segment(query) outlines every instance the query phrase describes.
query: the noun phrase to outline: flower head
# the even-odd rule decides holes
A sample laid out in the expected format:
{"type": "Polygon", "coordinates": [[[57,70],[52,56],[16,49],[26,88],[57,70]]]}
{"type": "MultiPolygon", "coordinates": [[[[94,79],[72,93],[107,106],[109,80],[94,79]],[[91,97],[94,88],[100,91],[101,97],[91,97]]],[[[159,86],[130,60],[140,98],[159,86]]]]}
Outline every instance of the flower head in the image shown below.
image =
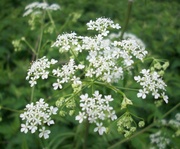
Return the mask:
{"type": "Polygon", "coordinates": [[[102,97],[102,94],[98,93],[100,92],[96,90],[94,93],[92,98],[87,96],[89,95],[87,94],[81,95],[80,98],[80,104],[81,110],[78,115],[77,115],[75,119],[79,121],[79,123],[81,123],[86,119],[88,119],[89,123],[94,123],[98,126],[94,129],[95,133],[97,130],[101,136],[106,130],[104,126],[101,125],[103,125],[102,121],[109,119],[113,121],[113,120],[117,119],[117,117],[114,110],[113,109],[108,103],[114,99],[109,95],[105,96],[105,98],[102,97]]]}
{"type": "Polygon", "coordinates": [[[40,79],[38,78],[47,79],[48,77],[49,71],[46,69],[50,68],[50,65],[55,65],[53,64],[57,63],[57,61],[53,59],[50,60],[52,61],[48,61],[48,60],[45,56],[41,58],[32,63],[31,68],[28,69],[28,71],[26,79],[30,81],[29,82],[31,86],[32,87],[37,84],[37,81],[36,80],[40,79]]]}
{"type": "Polygon", "coordinates": [[[143,97],[141,98],[145,99],[147,94],[151,92],[155,99],[156,99],[162,96],[163,100],[167,103],[168,103],[168,97],[164,92],[160,93],[161,91],[165,91],[166,84],[164,82],[158,73],[154,71],[155,72],[152,72],[148,69],[143,69],[141,72],[142,76],[135,76],[134,78],[136,82],[140,83],[140,84],[143,88],[144,89],[140,89],[138,94],[136,95],[139,97],[143,97]]]}
{"type": "Polygon", "coordinates": [[[49,107],[49,105],[43,101],[45,100],[41,98],[40,100],[36,102],[36,104],[33,103],[29,104],[26,105],[25,112],[21,114],[20,115],[21,119],[26,121],[25,124],[21,124],[21,132],[28,133],[26,132],[31,131],[31,133],[35,133],[38,129],[38,127],[40,132],[39,137],[44,137],[46,140],[49,136],[50,131],[49,130],[45,130],[45,127],[42,125],[47,124],[49,126],[53,124],[54,124],[54,122],[51,118],[51,115],[57,114],[57,108],[52,106],[49,107]]]}

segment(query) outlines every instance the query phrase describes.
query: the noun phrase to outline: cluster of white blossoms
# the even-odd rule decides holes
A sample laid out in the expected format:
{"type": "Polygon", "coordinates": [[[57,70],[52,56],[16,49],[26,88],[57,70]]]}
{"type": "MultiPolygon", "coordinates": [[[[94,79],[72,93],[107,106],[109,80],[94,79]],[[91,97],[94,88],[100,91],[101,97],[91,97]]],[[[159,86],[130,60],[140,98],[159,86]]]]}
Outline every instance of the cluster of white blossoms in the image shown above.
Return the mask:
{"type": "Polygon", "coordinates": [[[139,75],[134,77],[135,81],[137,81],[143,88],[144,89],[140,89],[138,94],[137,95],[137,96],[142,98],[145,99],[147,94],[149,94],[151,92],[155,99],[159,99],[157,98],[162,97],[165,102],[168,103],[168,96],[164,94],[166,93],[163,91],[167,90],[164,88],[167,86],[164,82],[161,77],[156,71],[152,72],[151,73],[149,69],[143,69],[141,72],[142,76],[139,75]],[[159,92],[162,91],[161,93],[159,92]]]}
{"type": "Polygon", "coordinates": [[[27,81],[28,79],[31,86],[32,87],[37,84],[37,78],[38,80],[41,76],[42,79],[46,79],[48,78],[49,70],[45,70],[48,68],[50,68],[50,65],[52,65],[58,62],[57,60],[53,59],[50,60],[52,61],[48,61],[48,60],[45,56],[41,58],[32,63],[31,68],[28,69],[28,71],[26,79],[27,81]]]}
{"type": "Polygon", "coordinates": [[[98,79],[109,83],[116,82],[121,79],[123,79],[124,70],[128,70],[130,66],[134,63],[133,58],[139,59],[142,60],[147,54],[147,52],[143,46],[139,46],[139,44],[135,41],[137,40],[130,39],[121,41],[121,42],[108,39],[108,32],[109,34],[108,28],[120,29],[119,25],[114,23],[112,20],[105,18],[99,18],[95,21],[91,20],[88,24],[87,22],[88,30],[94,30],[98,31],[98,34],[93,37],[83,36],[77,36],[77,34],[73,32],[68,34],[68,33],[61,35],[58,36],[56,42],[51,46],[54,47],[58,47],[60,52],[69,52],[74,56],[73,54],[77,54],[87,50],[86,54],[87,54],[85,63],[83,64],[87,67],[85,67],[85,76],[91,78],[98,78],[98,79]]]}
{"type": "Polygon", "coordinates": [[[67,33],[62,35],[58,35],[56,42],[51,46],[54,47],[52,46],[59,47],[60,47],[59,52],[62,52],[70,50],[71,47],[78,45],[78,41],[76,35],[76,33],[72,32],[74,33],[67,33]]]}
{"type": "Polygon", "coordinates": [[[102,35],[103,36],[107,36],[109,32],[107,29],[110,28],[119,29],[121,28],[119,24],[114,24],[114,23],[111,19],[103,18],[99,18],[95,21],[89,20],[91,21],[87,23],[88,28],[86,29],[90,30],[94,30],[99,31],[102,35]]]}
{"type": "Polygon", "coordinates": [[[55,11],[61,8],[60,7],[58,4],[53,4],[49,5],[48,3],[44,2],[34,2],[30,4],[25,7],[25,14],[24,12],[23,16],[27,16],[33,13],[33,14],[38,13],[39,13],[39,10],[54,10],[55,11]]]}
{"type": "Polygon", "coordinates": [[[131,66],[134,62],[132,58],[133,58],[133,56],[137,59],[143,60],[147,54],[148,53],[142,45],[142,47],[140,46],[139,45],[137,41],[133,39],[127,39],[129,40],[124,40],[117,42],[119,41],[114,41],[113,45],[118,48],[115,51],[114,49],[113,55],[114,57],[119,58],[123,58],[123,62],[122,60],[124,66],[131,66]]]}
{"type": "Polygon", "coordinates": [[[54,4],[50,5],[48,3],[44,2],[40,3],[41,2],[34,2],[30,4],[25,7],[25,14],[24,12],[23,16],[27,16],[33,13],[33,14],[41,12],[39,11],[41,10],[55,10],[53,11],[60,9],[60,6],[58,4],[54,4]]]}
{"type": "Polygon", "coordinates": [[[78,115],[77,115],[75,119],[79,121],[79,123],[81,123],[85,120],[87,119],[89,122],[90,123],[95,123],[97,127],[94,130],[94,132],[98,131],[101,136],[105,131],[106,133],[106,129],[103,125],[102,121],[109,119],[113,121],[113,120],[117,119],[117,117],[114,110],[112,109],[114,108],[109,105],[109,103],[114,100],[113,99],[111,96],[111,95],[104,96],[104,98],[102,98],[102,94],[98,93],[100,92],[96,90],[93,95],[93,97],[88,97],[88,95],[87,93],[83,95],[80,96],[80,104],[81,110],[78,115]]]}
{"type": "Polygon", "coordinates": [[[25,112],[21,114],[20,115],[21,119],[26,122],[23,124],[21,124],[21,132],[27,133],[29,130],[31,133],[35,133],[37,129],[38,131],[39,129],[39,136],[40,138],[43,137],[46,139],[49,138],[50,130],[45,129],[45,126],[43,125],[47,125],[49,126],[53,124],[54,124],[54,120],[51,119],[51,115],[53,115],[57,114],[57,107],[49,106],[46,102],[45,104],[44,99],[41,98],[40,100],[35,103],[37,104],[31,103],[32,104],[27,104],[25,110],[24,108],[25,112]]]}
{"type": "MultiPolygon", "coordinates": [[[[70,55],[67,63],[55,69],[49,70],[50,66],[58,62],[52,58],[50,61],[45,57],[37,60],[31,65],[26,78],[33,87],[37,83],[37,79],[41,78],[46,80],[50,74],[57,79],[52,85],[54,90],[61,89],[63,88],[63,84],[68,83],[72,83],[72,87],[75,91],[76,87],[78,89],[78,93],[82,91],[83,93],[83,87],[87,85],[86,81],[87,82],[92,81],[100,81],[104,83],[113,83],[118,81],[124,79],[124,74],[128,71],[132,69],[135,62],[133,61],[138,60],[142,61],[146,56],[148,52],[145,50],[145,46],[142,44],[135,38],[129,38],[121,40],[109,38],[109,28],[118,29],[120,28],[119,24],[115,24],[112,20],[105,18],[99,18],[95,21],[91,21],[87,24],[88,30],[93,30],[97,31],[97,34],[93,36],[78,36],[75,32],[68,33],[64,33],[58,36],[52,47],[58,47],[60,54],[65,53],[70,55]]],[[[87,93],[80,96],[80,106],[81,110],[75,119],[81,123],[85,120],[88,120],[89,123],[95,123],[97,127],[93,130],[96,132],[97,130],[101,136],[106,131],[103,122],[108,119],[113,120],[117,119],[115,112],[109,104],[114,99],[109,95],[102,97],[102,95],[97,90],[93,93],[93,97],[88,97],[87,93]]],[[[165,93],[159,91],[165,91],[165,84],[160,76],[157,72],[150,72],[150,70],[143,69],[141,72],[142,76],[135,76],[134,79],[144,88],[139,90],[138,97],[146,98],[146,95],[151,92],[155,99],[162,97],[167,104],[168,102],[168,98],[165,93]]],[[[125,109],[127,105],[133,105],[130,99],[125,98],[122,103],[121,109],[125,109]]],[[[125,126],[126,120],[123,125],[119,121],[119,129],[125,126]]],[[[130,132],[134,132],[136,128],[132,127],[132,131],[131,129],[126,136],[128,136],[130,132]]],[[[129,128],[132,121],[129,118],[129,128]]],[[[127,130],[123,129],[123,133],[127,130]]],[[[44,131],[43,127],[41,130],[44,131]]],[[[89,86],[92,84],[88,84],[89,86]]]]}
{"type": "Polygon", "coordinates": [[[157,131],[159,132],[150,135],[151,145],[153,145],[149,148],[152,149],[166,149],[167,147],[170,143],[170,139],[165,137],[165,135],[164,137],[161,131],[157,131]]]}
{"type": "Polygon", "coordinates": [[[72,86],[78,86],[82,84],[82,83],[79,77],[76,77],[75,74],[76,70],[81,69],[85,68],[84,67],[84,65],[80,64],[79,65],[75,65],[75,63],[74,59],[70,59],[69,63],[65,65],[63,65],[61,69],[57,68],[58,69],[53,69],[52,74],[53,72],[53,75],[57,77],[57,82],[53,83],[53,87],[55,91],[56,90],[59,89],[57,88],[62,89],[62,84],[67,83],[70,81],[72,81],[72,86]]]}

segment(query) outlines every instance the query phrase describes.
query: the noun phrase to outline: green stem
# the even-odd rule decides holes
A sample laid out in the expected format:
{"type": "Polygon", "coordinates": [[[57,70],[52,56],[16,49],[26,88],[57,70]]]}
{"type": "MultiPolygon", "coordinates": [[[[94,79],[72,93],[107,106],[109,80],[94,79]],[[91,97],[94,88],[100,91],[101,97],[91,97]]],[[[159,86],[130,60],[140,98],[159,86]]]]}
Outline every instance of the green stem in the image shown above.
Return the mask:
{"type": "Polygon", "coordinates": [[[110,84],[105,83],[97,81],[94,81],[94,83],[98,85],[102,85],[107,87],[115,91],[116,92],[117,92],[123,96],[124,98],[125,96],[125,94],[120,90],[110,84]]]}
{"type": "Polygon", "coordinates": [[[32,102],[33,101],[34,93],[34,88],[36,87],[32,87],[31,92],[31,96],[30,101],[32,102]]]}
{"type": "Polygon", "coordinates": [[[32,51],[36,56],[37,54],[35,50],[29,43],[25,38],[22,38],[22,42],[23,40],[32,51]]]}
{"type": "Polygon", "coordinates": [[[49,11],[48,9],[47,11],[48,16],[50,20],[50,21],[54,28],[57,35],[57,31],[56,26],[50,12],[49,11]]]}
{"type": "Polygon", "coordinates": [[[84,138],[83,149],[87,149],[88,136],[89,130],[89,123],[88,118],[85,123],[85,129],[84,138]]]}
{"type": "Polygon", "coordinates": [[[122,32],[120,38],[121,39],[123,39],[123,36],[127,28],[129,21],[132,9],[132,5],[133,1],[129,0],[128,4],[127,15],[124,26],[122,30],[122,32]]]}
{"type": "Polygon", "coordinates": [[[44,12],[41,22],[41,26],[40,33],[38,46],[36,59],[38,59],[40,49],[41,49],[42,40],[43,36],[44,25],[44,21],[43,23],[45,16],[45,12],[44,12]]]}
{"type": "Polygon", "coordinates": [[[8,111],[21,113],[22,111],[23,110],[18,110],[12,109],[5,107],[0,107],[0,109],[3,109],[8,111]]]}
{"type": "MultiPolygon", "coordinates": [[[[112,149],[120,145],[125,142],[126,142],[139,135],[143,133],[148,130],[154,126],[155,126],[158,121],[159,120],[155,120],[154,122],[140,131],[136,133],[128,138],[126,138],[109,147],[108,149],[112,149]]],[[[163,115],[161,119],[162,119],[168,115],[173,111],[180,106],[180,103],[178,104],[171,109],[163,115]]]]}

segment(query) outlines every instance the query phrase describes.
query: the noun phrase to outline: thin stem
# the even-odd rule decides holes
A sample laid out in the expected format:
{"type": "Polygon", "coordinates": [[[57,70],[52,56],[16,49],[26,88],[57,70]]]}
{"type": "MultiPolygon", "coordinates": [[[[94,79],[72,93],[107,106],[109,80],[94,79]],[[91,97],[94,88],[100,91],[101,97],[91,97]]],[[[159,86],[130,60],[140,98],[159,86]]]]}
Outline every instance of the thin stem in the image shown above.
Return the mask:
{"type": "Polygon", "coordinates": [[[22,38],[22,42],[23,40],[32,51],[36,56],[37,54],[35,50],[25,38],[22,38]]]}
{"type": "Polygon", "coordinates": [[[57,35],[57,31],[56,26],[50,12],[49,11],[48,9],[47,11],[48,16],[50,20],[50,21],[54,28],[57,35]]]}
{"type": "Polygon", "coordinates": [[[124,90],[134,91],[138,91],[138,89],[127,88],[125,87],[120,87],[118,86],[117,88],[124,90]]]}
{"type": "Polygon", "coordinates": [[[31,96],[30,101],[32,102],[33,101],[34,93],[34,88],[36,87],[32,87],[31,92],[31,96]]]}
{"type": "Polygon", "coordinates": [[[0,107],[0,109],[3,109],[8,111],[17,112],[19,113],[23,111],[22,110],[18,110],[12,109],[5,107],[0,107]]]}
{"type": "Polygon", "coordinates": [[[107,87],[115,91],[116,92],[117,92],[123,96],[124,98],[125,96],[125,94],[120,90],[110,84],[105,83],[97,81],[94,81],[95,84],[102,85],[107,87]]]}
{"type": "Polygon", "coordinates": [[[88,118],[85,123],[85,129],[84,138],[83,149],[87,149],[88,136],[89,130],[89,123],[88,118]]]}
{"type": "Polygon", "coordinates": [[[127,15],[124,26],[122,30],[122,32],[120,38],[121,39],[123,39],[123,36],[127,28],[129,21],[132,9],[132,5],[133,1],[131,0],[127,0],[129,1],[128,4],[127,15]]]}
{"type": "Polygon", "coordinates": [[[38,59],[40,49],[41,49],[42,40],[43,36],[44,25],[44,21],[43,23],[45,16],[45,12],[44,12],[41,22],[41,26],[40,33],[38,46],[36,59],[38,59]]]}
{"type": "MultiPolygon", "coordinates": [[[[155,126],[158,121],[159,120],[155,120],[154,122],[140,131],[136,133],[128,138],[126,138],[109,147],[108,149],[112,149],[120,145],[125,142],[130,140],[135,137],[143,133],[148,130],[154,126],[155,126]]],[[[173,111],[180,106],[180,103],[178,104],[171,109],[163,115],[161,119],[165,117],[171,113],[173,111]]]]}

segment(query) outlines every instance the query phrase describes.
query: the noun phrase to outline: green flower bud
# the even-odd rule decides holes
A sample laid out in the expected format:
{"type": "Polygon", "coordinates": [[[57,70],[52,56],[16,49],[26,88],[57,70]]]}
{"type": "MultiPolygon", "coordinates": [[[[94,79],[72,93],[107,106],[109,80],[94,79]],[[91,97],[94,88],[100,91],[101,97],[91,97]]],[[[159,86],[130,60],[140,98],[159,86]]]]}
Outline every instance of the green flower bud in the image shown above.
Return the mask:
{"type": "Polygon", "coordinates": [[[125,96],[121,104],[121,109],[123,109],[127,107],[127,105],[133,105],[132,101],[125,96]]]}
{"type": "Polygon", "coordinates": [[[140,128],[144,127],[145,123],[144,121],[140,121],[138,124],[138,125],[140,128]]]}
{"type": "Polygon", "coordinates": [[[69,113],[70,117],[71,116],[74,114],[75,110],[70,110],[69,113]]]}
{"type": "Polygon", "coordinates": [[[125,138],[126,136],[126,138],[130,136],[132,133],[130,131],[126,131],[124,135],[125,138]]]}
{"type": "Polygon", "coordinates": [[[136,127],[131,127],[130,130],[131,132],[135,132],[136,131],[136,127]]]}
{"type": "Polygon", "coordinates": [[[59,110],[59,115],[63,117],[68,113],[62,110],[60,112],[59,110]]]}
{"type": "Polygon", "coordinates": [[[164,74],[164,70],[162,70],[157,73],[161,76],[165,75],[164,74]]]}
{"type": "Polygon", "coordinates": [[[162,67],[163,67],[164,70],[166,70],[169,65],[169,62],[165,62],[162,67]]]}
{"type": "Polygon", "coordinates": [[[159,69],[161,69],[161,65],[158,61],[154,66],[154,68],[161,70],[159,69]]]}

